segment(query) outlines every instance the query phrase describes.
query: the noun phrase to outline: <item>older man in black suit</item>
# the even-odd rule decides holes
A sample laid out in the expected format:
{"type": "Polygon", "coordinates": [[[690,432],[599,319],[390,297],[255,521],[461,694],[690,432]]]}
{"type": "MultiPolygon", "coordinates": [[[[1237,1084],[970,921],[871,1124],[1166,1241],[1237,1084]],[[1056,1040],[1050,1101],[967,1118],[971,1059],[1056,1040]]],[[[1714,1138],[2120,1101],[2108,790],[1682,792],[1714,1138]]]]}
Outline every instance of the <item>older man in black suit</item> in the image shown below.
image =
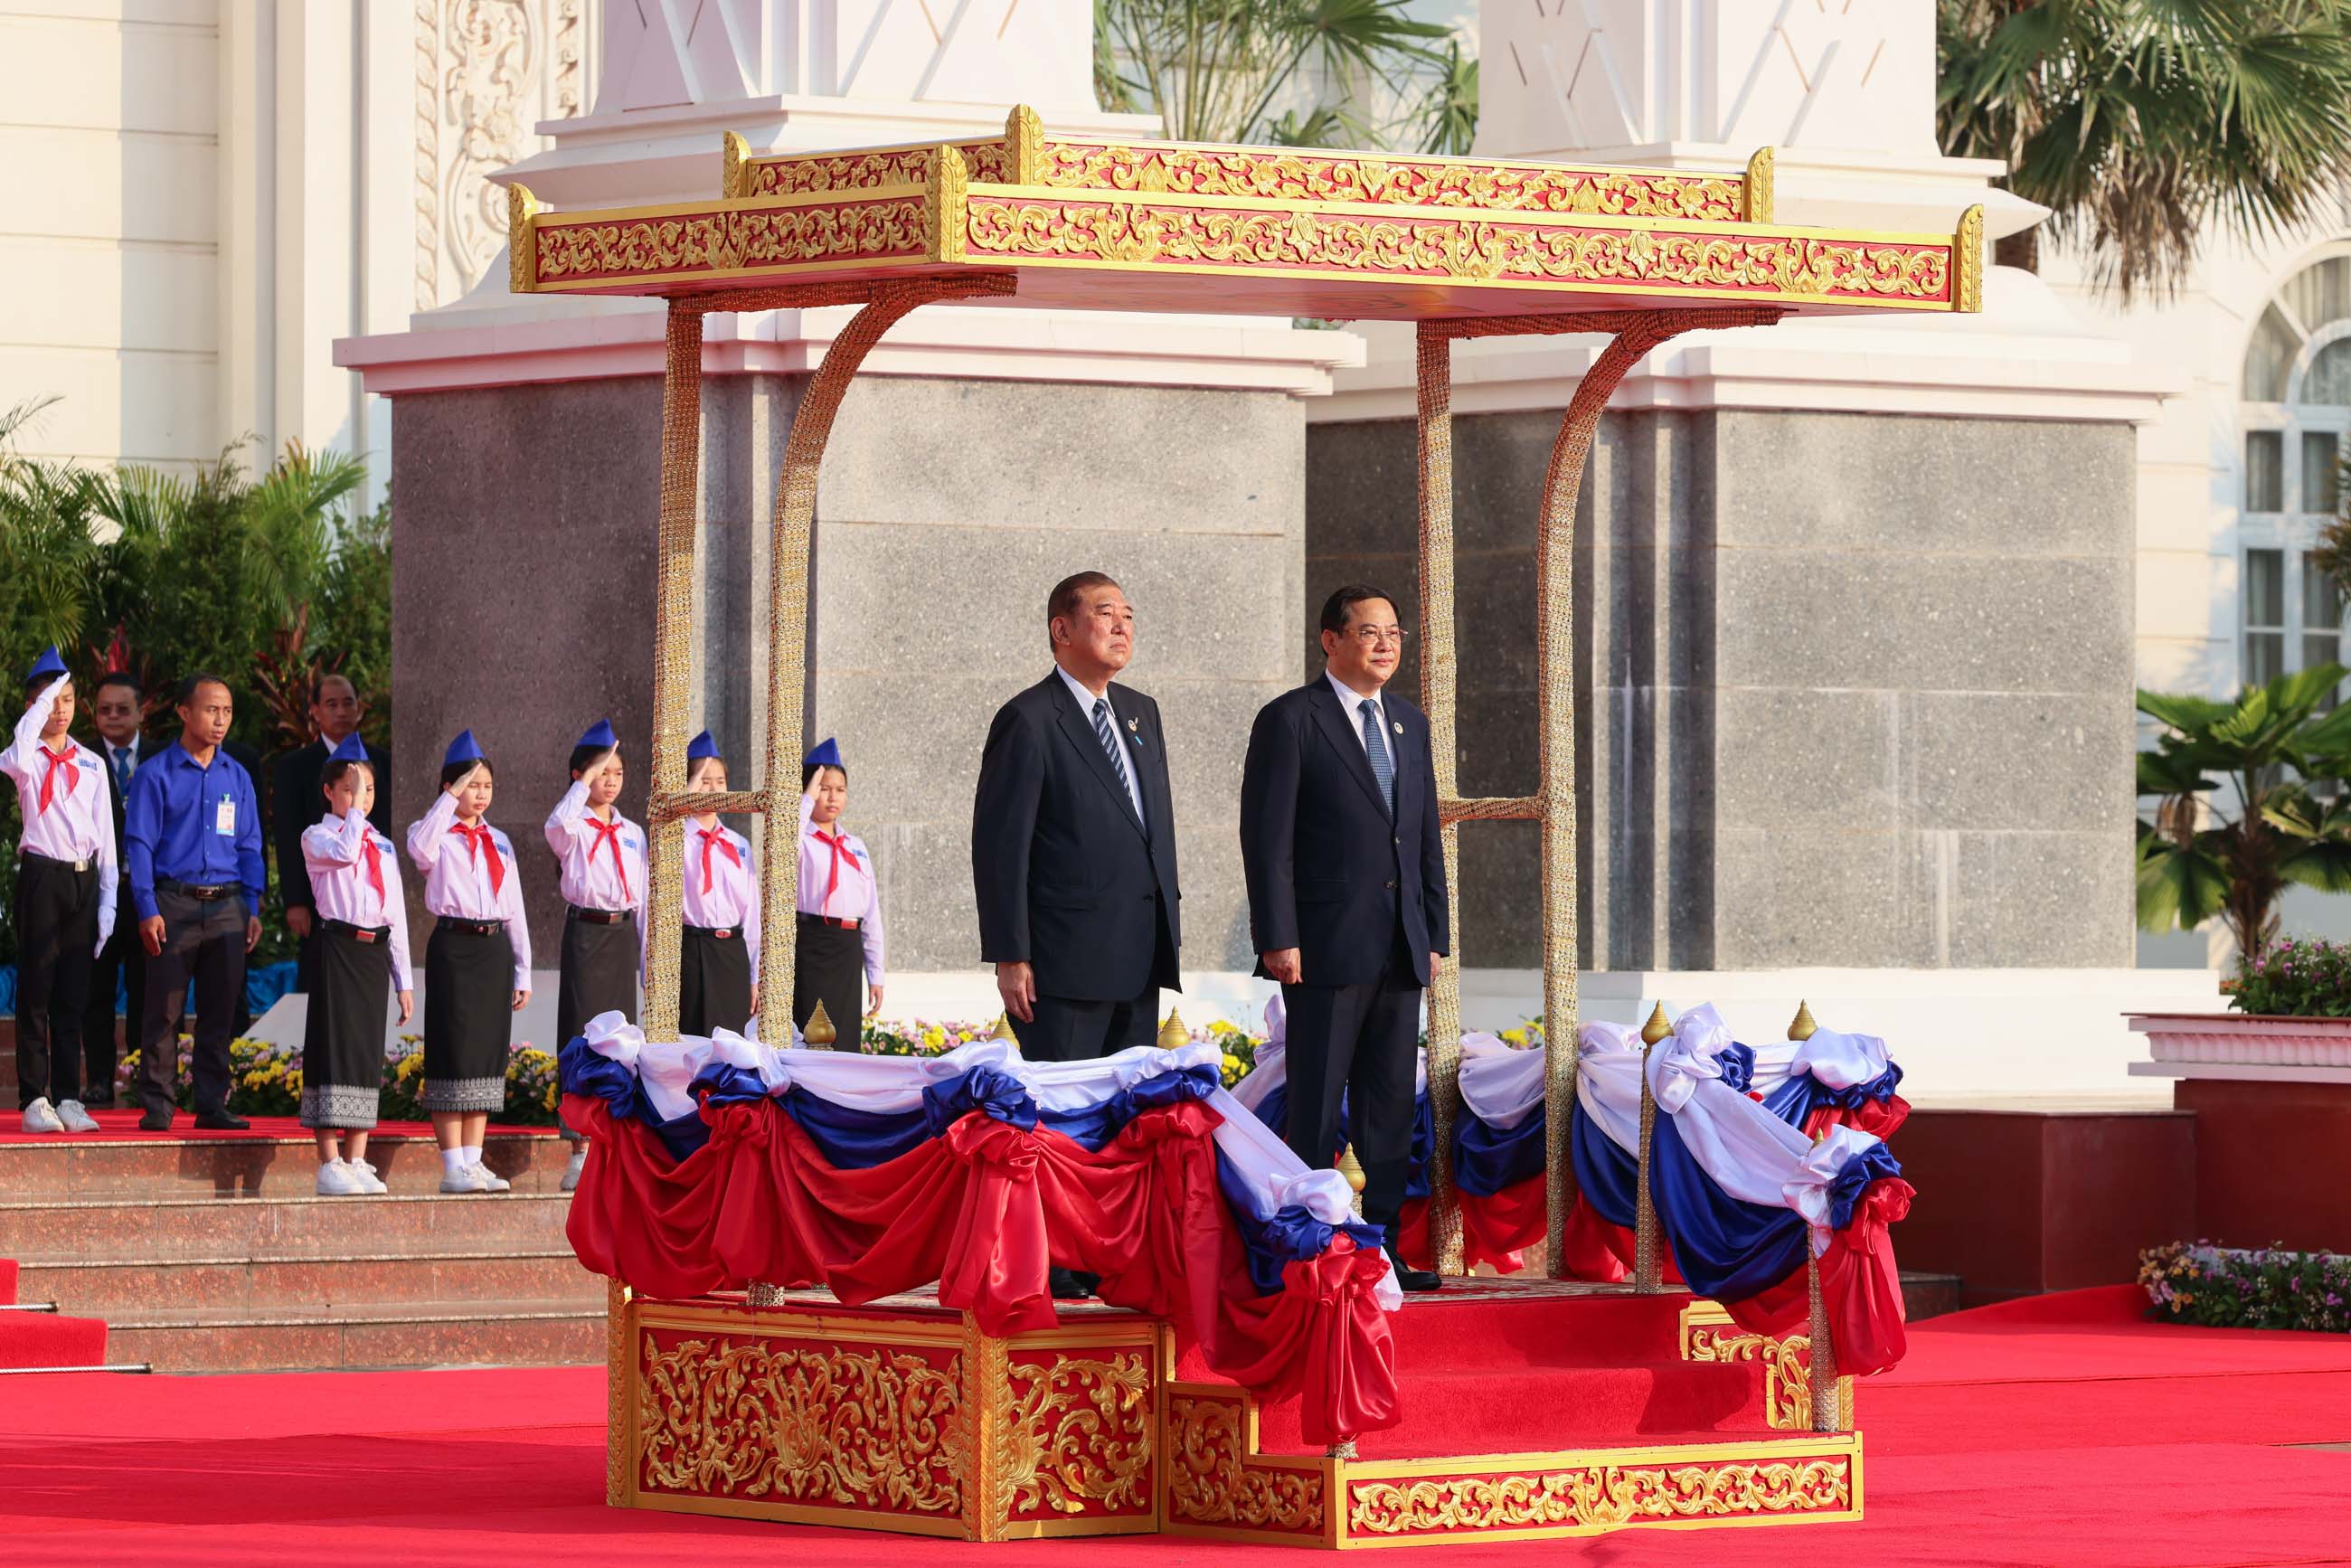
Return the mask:
{"type": "Polygon", "coordinates": [[[1337,1149],[1342,1096],[1349,1097],[1350,1138],[1364,1170],[1364,1218],[1387,1228],[1388,1249],[1405,1290],[1436,1290],[1437,1274],[1406,1268],[1395,1245],[1407,1177],[1416,1093],[1416,1032],[1423,994],[1449,944],[1447,903],[1428,722],[1413,704],[1383,689],[1399,664],[1404,635],[1393,601],[1376,588],[1352,584],[1331,594],[1320,617],[1325,674],[1263,707],[1252,730],[1241,788],[1240,832],[1259,976],[1281,982],[1287,1016],[1288,1142],[1309,1167],[1329,1166],[1337,1149]]]}
{"type": "MultiPolygon", "coordinates": [[[[1155,702],[1113,679],[1133,658],[1135,618],[1118,584],[1105,574],[1086,571],[1057,584],[1046,605],[1054,671],[998,710],[986,744],[975,799],[972,854],[983,960],[995,964],[1002,1003],[1026,1057],[1049,1061],[1089,1060],[1154,1040],[1158,989],[1179,988],[1180,894],[1165,742],[1155,702]]],[[[1092,1281],[1055,1270],[1053,1293],[1065,1297],[1090,1294],[1092,1281]]]]}

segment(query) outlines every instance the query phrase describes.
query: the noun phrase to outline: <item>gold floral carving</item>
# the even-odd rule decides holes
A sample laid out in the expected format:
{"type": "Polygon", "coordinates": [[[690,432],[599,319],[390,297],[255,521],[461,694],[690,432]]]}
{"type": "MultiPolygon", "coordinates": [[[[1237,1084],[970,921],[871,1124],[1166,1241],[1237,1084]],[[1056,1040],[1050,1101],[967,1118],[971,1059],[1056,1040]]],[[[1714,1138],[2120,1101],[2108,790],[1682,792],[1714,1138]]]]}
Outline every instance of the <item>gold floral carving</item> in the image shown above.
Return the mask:
{"type": "Polygon", "coordinates": [[[1320,1471],[1250,1464],[1242,1432],[1244,1405],[1238,1398],[1207,1398],[1170,1392],[1165,1417],[1168,1517],[1187,1522],[1321,1535],[1325,1526],[1325,1483],[1320,1471]]]}
{"type": "Polygon", "coordinates": [[[996,1511],[999,1519],[1047,1511],[1068,1515],[1148,1507],[1152,1458],[1152,1380],[1145,1352],[1139,1350],[1096,1360],[1065,1356],[1052,1362],[1009,1365],[994,1479],[996,1511]]]}
{"type": "Polygon", "coordinates": [[[1984,210],[1981,204],[1972,204],[1961,215],[1955,243],[1957,267],[1956,307],[1959,311],[1976,313],[1982,309],[1982,287],[1986,262],[1985,254],[1984,210]]]}
{"type": "Polygon", "coordinates": [[[1781,1338],[1705,1323],[1689,1323],[1685,1332],[1684,1360],[1708,1364],[1760,1363],[1765,1371],[1766,1423],[1771,1429],[1810,1431],[1809,1336],[1798,1334],[1781,1338]]]}
{"type": "Polygon", "coordinates": [[[1771,146],[1758,149],[1750,157],[1741,186],[1740,218],[1748,223],[1765,224],[1772,223],[1775,205],[1776,152],[1771,146]]]}
{"type": "Polygon", "coordinates": [[[727,210],[614,221],[538,222],[536,278],[538,285],[678,272],[721,271],[799,264],[920,257],[925,252],[925,198],[913,192],[893,198],[834,205],[763,210],[727,210]]]}
{"type": "Polygon", "coordinates": [[[1393,218],[1136,203],[1026,202],[974,191],[969,199],[968,251],[974,257],[1062,258],[1123,264],[1294,268],[1372,276],[1489,282],[1562,282],[1789,295],[1939,300],[1949,298],[1950,251],[1949,245],[1861,241],[1796,235],[1673,233],[1566,227],[1398,214],[1393,218]]]}
{"type": "Polygon", "coordinates": [[[680,1494],[750,1498],[956,1519],[962,1512],[967,1457],[959,1357],[941,1365],[909,1350],[776,1340],[681,1339],[664,1347],[648,1337],[642,1356],[638,1419],[642,1486],[680,1494]]]}
{"type": "MultiPolygon", "coordinates": [[[[939,143],[827,153],[798,154],[751,161],[747,165],[746,196],[785,195],[872,189],[924,183],[930,178],[939,143]]],[[[956,143],[972,179],[994,183],[1005,182],[1011,171],[1005,142],[990,139],[956,143]]]]}
{"type": "Polygon", "coordinates": [[[536,226],[534,219],[539,206],[530,191],[517,181],[507,185],[509,251],[509,292],[518,294],[534,291],[537,285],[536,226]]]}
{"type": "Polygon", "coordinates": [[[1738,178],[1535,165],[1378,158],[1305,152],[1046,141],[1041,148],[1040,179],[1017,181],[1051,187],[1428,207],[1458,207],[1729,222],[1742,217],[1741,183],[1738,178]]]}
{"type": "Polygon", "coordinates": [[[1522,1473],[1348,1482],[1349,1533],[1390,1536],[1432,1532],[1617,1527],[1636,1522],[1842,1511],[1852,1506],[1850,1459],[1841,1457],[1761,1462],[1699,1462],[1652,1465],[1598,1464],[1522,1473]]]}
{"type": "Polygon", "coordinates": [[[925,250],[932,259],[942,262],[962,262],[967,256],[966,220],[967,166],[954,144],[944,144],[935,150],[932,175],[925,193],[925,250]]]}

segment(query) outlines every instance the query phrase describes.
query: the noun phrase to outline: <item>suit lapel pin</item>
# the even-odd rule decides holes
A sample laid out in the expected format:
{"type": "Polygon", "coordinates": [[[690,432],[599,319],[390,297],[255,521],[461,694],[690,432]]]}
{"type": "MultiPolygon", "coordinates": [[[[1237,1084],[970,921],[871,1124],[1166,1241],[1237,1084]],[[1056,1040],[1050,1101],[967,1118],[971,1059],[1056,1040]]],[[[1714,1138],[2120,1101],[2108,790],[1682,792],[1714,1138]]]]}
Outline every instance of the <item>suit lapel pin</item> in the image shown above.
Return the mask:
{"type": "Polygon", "coordinates": [[[1139,719],[1135,717],[1128,717],[1125,722],[1130,734],[1130,744],[1139,749],[1143,744],[1139,733],[1139,719]]]}
{"type": "Polygon", "coordinates": [[[1395,733],[1400,736],[1404,733],[1404,727],[1398,720],[1394,725],[1395,733]]]}

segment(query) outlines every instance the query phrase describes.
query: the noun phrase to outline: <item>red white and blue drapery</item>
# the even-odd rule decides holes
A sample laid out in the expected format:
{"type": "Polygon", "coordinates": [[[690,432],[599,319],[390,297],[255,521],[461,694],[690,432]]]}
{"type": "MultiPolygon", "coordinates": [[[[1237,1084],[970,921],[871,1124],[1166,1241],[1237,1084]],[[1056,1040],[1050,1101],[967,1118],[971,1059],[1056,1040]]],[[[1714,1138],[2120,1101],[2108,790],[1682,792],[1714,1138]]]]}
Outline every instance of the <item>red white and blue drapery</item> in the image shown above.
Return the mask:
{"type": "Polygon", "coordinates": [[[1009,1042],[986,1041],[922,1059],[767,1047],[724,1030],[713,1039],[650,1043],[616,1014],[604,1014],[560,1052],[565,1120],[590,1137],[590,1156],[570,1209],[569,1236],[583,1265],[652,1295],[681,1299],[758,1282],[825,1286],[852,1305],[937,1281],[941,1304],[970,1312],[984,1333],[1005,1334],[1053,1326],[1049,1265],[1097,1273],[1102,1300],[1173,1321],[1217,1372],[1271,1398],[1298,1392],[1305,1437],[1321,1443],[1393,1426],[1399,1416],[1389,1312],[1402,1302],[1374,1233],[1352,1220],[1346,1184],[1333,1171],[1311,1171],[1218,1084],[1217,1047],[1139,1048],[1094,1062],[1026,1062],[1009,1042]]]}

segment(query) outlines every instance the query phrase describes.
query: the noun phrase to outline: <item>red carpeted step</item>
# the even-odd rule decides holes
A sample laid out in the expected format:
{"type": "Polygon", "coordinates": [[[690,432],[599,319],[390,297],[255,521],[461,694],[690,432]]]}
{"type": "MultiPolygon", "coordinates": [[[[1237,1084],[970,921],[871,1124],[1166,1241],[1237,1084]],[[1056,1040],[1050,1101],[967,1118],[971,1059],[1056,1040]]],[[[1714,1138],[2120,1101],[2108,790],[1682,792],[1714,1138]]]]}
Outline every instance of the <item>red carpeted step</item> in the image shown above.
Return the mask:
{"type": "Polygon", "coordinates": [[[16,1302],[17,1265],[14,1260],[0,1259],[0,1305],[8,1305],[16,1302]]]}
{"type": "Polygon", "coordinates": [[[53,1313],[13,1311],[0,1313],[0,1368],[89,1367],[105,1364],[109,1325],[98,1319],[63,1316],[53,1313]]]}
{"type": "Polygon", "coordinates": [[[1679,1360],[1678,1314],[1690,1299],[1687,1294],[1558,1295],[1546,1292],[1547,1282],[1529,1282],[1506,1294],[1498,1281],[1477,1281],[1482,1291],[1447,1290],[1408,1299],[1404,1310],[1390,1316],[1399,1367],[1412,1374],[1439,1371],[1497,1371],[1511,1367],[1606,1367],[1679,1360]]]}

